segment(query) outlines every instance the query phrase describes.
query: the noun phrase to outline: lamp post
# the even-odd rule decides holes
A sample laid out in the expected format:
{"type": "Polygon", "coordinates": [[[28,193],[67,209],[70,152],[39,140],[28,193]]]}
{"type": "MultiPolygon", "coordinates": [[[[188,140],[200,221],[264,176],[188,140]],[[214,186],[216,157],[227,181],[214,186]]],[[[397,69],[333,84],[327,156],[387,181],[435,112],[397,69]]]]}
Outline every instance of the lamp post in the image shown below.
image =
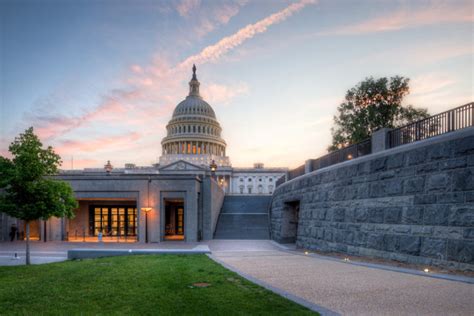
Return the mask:
{"type": "Polygon", "coordinates": [[[215,181],[215,173],[217,169],[218,166],[217,165],[215,162],[215,160],[212,160],[211,165],[210,163],[211,176],[215,181]]]}
{"type": "Polygon", "coordinates": [[[148,223],[147,225],[148,219],[148,214],[152,209],[150,206],[150,195],[149,197],[150,189],[151,177],[148,177],[147,186],[147,207],[141,208],[141,211],[145,212],[145,242],[148,243],[148,223]]]}
{"type": "Polygon", "coordinates": [[[153,209],[150,207],[145,207],[140,209],[144,212],[145,212],[145,242],[148,243],[148,228],[147,230],[148,224],[147,225],[148,219],[148,213],[153,209]]]}

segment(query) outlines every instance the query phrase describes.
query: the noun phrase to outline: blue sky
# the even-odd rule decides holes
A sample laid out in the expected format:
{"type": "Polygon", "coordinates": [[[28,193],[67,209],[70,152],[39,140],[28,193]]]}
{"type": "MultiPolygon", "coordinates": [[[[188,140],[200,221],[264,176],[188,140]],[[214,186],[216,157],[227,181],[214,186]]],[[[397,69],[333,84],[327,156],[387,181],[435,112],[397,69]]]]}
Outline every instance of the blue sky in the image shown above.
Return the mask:
{"type": "Polygon", "coordinates": [[[64,168],[69,168],[73,156],[75,168],[101,166],[109,159],[116,167],[128,162],[145,165],[156,162],[161,153],[160,143],[174,108],[187,94],[192,62],[197,64],[202,93],[217,113],[228,148],[227,152],[234,166],[248,166],[259,160],[269,166],[298,166],[306,159],[321,156],[331,141],[330,130],[333,116],[346,91],[368,76],[377,77],[399,75],[410,78],[411,93],[404,103],[427,108],[433,114],[474,100],[473,95],[473,5],[471,1],[250,1],[245,0],[225,1],[186,0],[178,1],[7,1],[0,2],[1,34],[0,103],[0,154],[7,155],[8,144],[27,127],[34,126],[44,143],[55,147],[64,159],[64,168]]]}

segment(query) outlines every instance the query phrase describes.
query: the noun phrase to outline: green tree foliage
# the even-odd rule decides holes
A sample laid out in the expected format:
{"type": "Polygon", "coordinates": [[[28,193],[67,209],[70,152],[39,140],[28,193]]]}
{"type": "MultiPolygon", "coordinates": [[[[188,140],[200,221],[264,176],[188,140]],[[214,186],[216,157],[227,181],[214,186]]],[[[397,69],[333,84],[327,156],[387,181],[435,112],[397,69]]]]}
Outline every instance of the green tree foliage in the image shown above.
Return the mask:
{"type": "Polygon", "coordinates": [[[55,153],[52,147],[42,148],[42,144],[31,127],[17,137],[9,146],[9,150],[14,158],[10,159],[0,156],[0,189],[4,190],[0,197],[0,211],[14,217],[25,221],[27,227],[26,231],[27,243],[27,264],[29,264],[29,225],[30,221],[41,219],[46,220],[52,217],[67,217],[72,218],[74,214],[73,210],[79,206],[74,197],[72,189],[68,183],[50,177],[57,174],[61,161],[60,156],[55,153]]]}
{"type": "Polygon", "coordinates": [[[428,117],[429,115],[426,109],[417,109],[410,106],[403,107],[401,103],[403,99],[409,92],[409,79],[399,76],[388,78],[385,77],[377,79],[370,77],[361,82],[354,87],[347,91],[344,102],[339,105],[338,109],[338,113],[334,118],[334,126],[331,130],[333,138],[332,143],[328,150],[331,151],[359,142],[371,136],[373,132],[380,128],[395,128],[428,117]]]}

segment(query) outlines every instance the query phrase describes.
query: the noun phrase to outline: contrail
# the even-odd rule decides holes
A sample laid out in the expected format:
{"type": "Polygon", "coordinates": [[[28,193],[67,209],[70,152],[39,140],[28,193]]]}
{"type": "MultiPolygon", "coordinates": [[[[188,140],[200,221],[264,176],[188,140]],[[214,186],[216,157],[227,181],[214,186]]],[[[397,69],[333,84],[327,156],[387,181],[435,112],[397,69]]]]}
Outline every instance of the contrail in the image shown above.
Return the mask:
{"type": "Polygon", "coordinates": [[[202,64],[207,62],[214,61],[232,49],[240,45],[245,41],[252,38],[257,34],[265,32],[269,26],[282,22],[295,13],[301,10],[307,5],[316,3],[318,0],[302,0],[298,2],[290,5],[284,9],[265,18],[253,24],[248,25],[231,35],[222,39],[215,44],[207,47],[197,54],[189,57],[179,64],[176,68],[178,69],[185,68],[189,68],[193,63],[202,64]]]}

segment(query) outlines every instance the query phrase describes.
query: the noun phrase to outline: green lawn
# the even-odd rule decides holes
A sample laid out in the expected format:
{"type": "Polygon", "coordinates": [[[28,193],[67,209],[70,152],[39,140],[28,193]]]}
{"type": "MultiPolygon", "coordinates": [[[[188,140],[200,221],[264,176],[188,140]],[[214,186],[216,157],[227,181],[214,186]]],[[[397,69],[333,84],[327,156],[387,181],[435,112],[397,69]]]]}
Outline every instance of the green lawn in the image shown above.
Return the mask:
{"type": "Polygon", "coordinates": [[[240,314],[244,315],[255,314],[313,314],[309,310],[246,280],[216,263],[204,255],[157,255],[140,256],[113,257],[30,266],[0,267],[0,314],[22,314],[26,315],[53,314],[69,315],[74,314],[139,314],[143,315],[160,314],[172,314],[177,315],[188,314],[223,315],[240,314]],[[208,287],[192,286],[196,283],[209,283],[208,287]]]}

